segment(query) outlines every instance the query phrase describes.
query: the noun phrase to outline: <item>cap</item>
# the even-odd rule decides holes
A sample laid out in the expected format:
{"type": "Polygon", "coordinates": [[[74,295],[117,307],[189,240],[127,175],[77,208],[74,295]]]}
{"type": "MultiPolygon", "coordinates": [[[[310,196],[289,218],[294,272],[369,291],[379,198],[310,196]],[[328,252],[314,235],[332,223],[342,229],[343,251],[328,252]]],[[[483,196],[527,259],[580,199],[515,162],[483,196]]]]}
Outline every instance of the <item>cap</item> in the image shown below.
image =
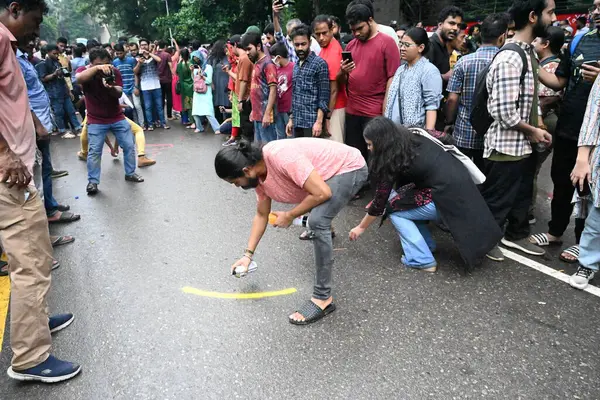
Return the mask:
{"type": "Polygon", "coordinates": [[[257,26],[253,25],[248,27],[245,33],[247,34],[250,33],[262,34],[262,31],[257,26]]]}

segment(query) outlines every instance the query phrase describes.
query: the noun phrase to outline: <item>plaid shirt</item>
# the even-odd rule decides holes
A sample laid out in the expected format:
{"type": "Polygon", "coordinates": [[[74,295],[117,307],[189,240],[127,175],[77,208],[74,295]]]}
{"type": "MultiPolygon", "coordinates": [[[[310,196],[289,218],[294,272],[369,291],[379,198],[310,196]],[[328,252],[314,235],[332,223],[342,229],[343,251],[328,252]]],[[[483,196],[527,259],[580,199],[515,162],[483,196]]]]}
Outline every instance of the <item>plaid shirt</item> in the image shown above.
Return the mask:
{"type": "Polygon", "coordinates": [[[471,149],[484,149],[484,138],[475,134],[470,122],[470,116],[472,109],[473,96],[475,89],[477,77],[482,70],[489,65],[499,49],[493,46],[480,47],[476,52],[463,57],[459,59],[455,66],[447,88],[448,92],[459,94],[460,98],[458,108],[458,112],[455,124],[454,137],[456,146],[471,149]]]}
{"type": "Polygon", "coordinates": [[[292,112],[294,128],[312,128],[317,118],[317,113],[320,108],[326,115],[329,111],[328,106],[330,94],[330,90],[329,73],[327,63],[321,58],[311,51],[306,60],[300,66],[300,62],[294,65],[292,93],[292,112]]]}
{"type": "Polygon", "coordinates": [[[292,43],[289,42],[283,35],[282,31],[277,31],[279,32],[275,32],[275,35],[276,41],[284,43],[288,52],[288,60],[296,64],[298,63],[298,58],[295,52],[295,49],[292,43]]]}
{"type": "Polygon", "coordinates": [[[580,132],[578,142],[578,146],[593,146],[590,155],[591,174],[592,178],[590,184],[592,191],[592,195],[595,207],[600,208],[600,99],[600,79],[596,79],[589,96],[583,123],[580,132]]]}
{"type": "Polygon", "coordinates": [[[511,156],[525,156],[532,153],[532,146],[524,133],[511,128],[522,121],[529,122],[533,102],[534,86],[535,85],[531,62],[532,46],[526,43],[514,41],[527,53],[528,70],[522,87],[520,82],[523,65],[521,57],[516,51],[503,51],[495,58],[489,70],[486,83],[489,95],[488,104],[488,110],[494,121],[485,136],[484,158],[488,158],[494,151],[511,156]]]}

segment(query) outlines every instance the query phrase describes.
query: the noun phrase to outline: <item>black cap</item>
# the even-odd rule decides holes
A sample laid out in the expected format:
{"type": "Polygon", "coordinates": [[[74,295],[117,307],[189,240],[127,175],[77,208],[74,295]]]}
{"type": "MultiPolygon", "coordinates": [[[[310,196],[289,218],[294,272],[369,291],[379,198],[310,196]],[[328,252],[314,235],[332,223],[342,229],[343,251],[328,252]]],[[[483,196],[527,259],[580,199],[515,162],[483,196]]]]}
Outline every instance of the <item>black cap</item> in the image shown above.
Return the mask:
{"type": "Polygon", "coordinates": [[[232,45],[239,45],[241,42],[241,35],[237,34],[232,36],[228,39],[228,43],[232,45]]]}

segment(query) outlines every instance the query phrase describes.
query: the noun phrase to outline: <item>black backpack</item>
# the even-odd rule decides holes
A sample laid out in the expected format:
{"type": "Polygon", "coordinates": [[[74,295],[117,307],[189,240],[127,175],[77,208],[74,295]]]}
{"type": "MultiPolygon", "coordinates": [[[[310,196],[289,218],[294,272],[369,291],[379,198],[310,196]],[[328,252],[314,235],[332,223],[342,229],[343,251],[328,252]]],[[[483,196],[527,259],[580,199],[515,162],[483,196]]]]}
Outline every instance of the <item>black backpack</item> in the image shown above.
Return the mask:
{"type": "MultiPolygon", "coordinates": [[[[487,75],[495,57],[503,51],[508,50],[516,51],[520,56],[523,63],[523,67],[520,79],[520,85],[523,86],[525,76],[528,70],[528,65],[526,53],[520,46],[514,43],[508,43],[500,49],[494,58],[477,76],[475,90],[473,94],[473,106],[470,117],[470,122],[477,135],[481,136],[485,135],[494,120],[489,113],[488,108],[488,103],[489,95],[486,82],[487,75]]],[[[519,99],[517,99],[517,109],[519,106],[519,99]]]]}

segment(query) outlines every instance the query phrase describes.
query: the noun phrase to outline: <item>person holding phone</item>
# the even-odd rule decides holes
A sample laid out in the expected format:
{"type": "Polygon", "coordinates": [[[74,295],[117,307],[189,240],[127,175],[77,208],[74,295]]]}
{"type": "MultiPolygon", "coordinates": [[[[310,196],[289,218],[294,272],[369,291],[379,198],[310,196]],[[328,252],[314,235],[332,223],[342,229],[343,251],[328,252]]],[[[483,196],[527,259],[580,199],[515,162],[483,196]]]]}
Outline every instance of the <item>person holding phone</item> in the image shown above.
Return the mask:
{"type": "Polygon", "coordinates": [[[600,105],[598,101],[600,97],[600,80],[597,79],[594,84],[590,93],[578,141],[578,152],[575,166],[570,174],[570,178],[578,193],[578,207],[579,217],[587,216],[579,244],[580,248],[578,260],[580,264],[576,273],[570,277],[569,282],[572,287],[583,290],[599,271],[600,267],[600,105]]]}
{"type": "MultiPolygon", "coordinates": [[[[551,219],[546,233],[539,233],[531,236],[530,241],[540,246],[558,245],[562,243],[562,237],[569,225],[573,209],[572,199],[574,190],[569,174],[576,163],[578,151],[578,141],[590,92],[600,70],[595,64],[600,58],[600,34],[597,28],[582,36],[574,47],[570,46],[567,56],[562,58],[554,75],[541,68],[539,72],[539,80],[546,86],[556,91],[565,90],[561,106],[561,112],[556,124],[554,139],[551,175],[554,187],[551,205],[551,219]]],[[[584,219],[575,219],[575,238],[576,244],[565,249],[560,256],[561,260],[568,263],[576,263],[579,255],[579,242],[585,223],[584,219]]],[[[593,5],[590,9],[590,16],[597,26],[600,25],[600,0],[594,0],[593,5]]]]}

